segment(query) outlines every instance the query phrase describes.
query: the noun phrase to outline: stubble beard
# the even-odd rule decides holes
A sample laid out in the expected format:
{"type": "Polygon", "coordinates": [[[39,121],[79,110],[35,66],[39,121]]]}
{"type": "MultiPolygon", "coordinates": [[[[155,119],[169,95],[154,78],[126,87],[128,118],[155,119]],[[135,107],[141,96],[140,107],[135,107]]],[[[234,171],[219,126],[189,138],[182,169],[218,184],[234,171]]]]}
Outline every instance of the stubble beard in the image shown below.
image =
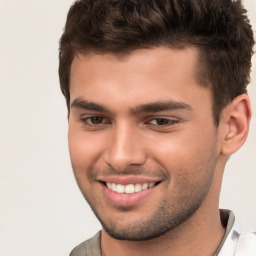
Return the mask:
{"type": "MultiPolygon", "coordinates": [[[[84,197],[90,206],[95,215],[98,219],[107,233],[112,237],[119,240],[136,241],[143,241],[155,238],[161,236],[185,222],[199,209],[207,195],[211,185],[217,161],[217,158],[215,154],[206,164],[201,163],[201,169],[197,172],[205,172],[209,173],[197,182],[199,183],[193,184],[188,182],[189,178],[183,177],[179,180],[182,182],[178,186],[176,195],[171,202],[166,198],[161,201],[158,208],[146,219],[138,219],[120,229],[119,221],[118,223],[115,216],[110,217],[106,217],[104,213],[104,208],[100,203],[95,200],[94,195],[83,189],[78,179],[77,182],[84,197]]],[[[150,173],[152,174],[160,173],[165,179],[167,187],[171,181],[169,172],[162,170],[158,170],[150,173]]],[[[109,173],[113,171],[101,170],[90,170],[88,173],[89,180],[93,180],[99,173],[109,173]]],[[[130,207],[119,207],[118,209],[120,213],[129,215],[130,207]]],[[[145,170],[132,170],[139,174],[141,173],[145,173],[145,170]]],[[[130,171],[128,170],[121,173],[124,174],[130,173],[130,171]]]]}
{"type": "MultiPolygon", "coordinates": [[[[165,202],[159,207],[151,217],[146,220],[141,221],[139,220],[135,221],[131,224],[127,225],[125,228],[121,229],[118,227],[118,223],[115,222],[115,217],[107,221],[100,217],[99,212],[94,209],[91,204],[90,206],[92,210],[102,225],[103,229],[112,237],[118,240],[135,241],[144,241],[159,237],[165,234],[176,227],[183,223],[193,215],[196,210],[200,207],[201,203],[202,202],[198,202],[188,209],[182,209],[178,212],[173,212],[165,206],[165,202]]],[[[129,214],[128,210],[121,209],[119,210],[127,211],[127,214],[129,214]]]]}

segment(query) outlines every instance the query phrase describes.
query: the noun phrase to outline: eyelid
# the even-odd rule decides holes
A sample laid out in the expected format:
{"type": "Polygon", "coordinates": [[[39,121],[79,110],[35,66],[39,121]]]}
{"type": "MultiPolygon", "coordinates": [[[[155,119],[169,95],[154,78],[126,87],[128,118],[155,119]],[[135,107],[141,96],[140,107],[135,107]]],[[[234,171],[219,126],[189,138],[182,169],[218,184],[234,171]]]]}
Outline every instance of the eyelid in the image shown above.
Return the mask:
{"type": "MultiPolygon", "coordinates": [[[[154,127],[162,129],[170,127],[175,125],[180,122],[180,118],[175,117],[155,116],[150,116],[152,117],[148,117],[144,123],[145,124],[154,127]],[[156,122],[161,120],[164,121],[168,122],[165,124],[159,124],[156,122]]],[[[107,117],[103,115],[95,114],[92,114],[88,115],[82,115],[79,117],[79,121],[83,124],[82,125],[89,127],[96,127],[105,126],[112,123],[112,121],[107,117]],[[102,118],[102,122],[96,123],[92,123],[90,119],[95,117],[102,118]]]]}
{"type": "Polygon", "coordinates": [[[99,126],[107,124],[111,124],[110,123],[109,119],[104,116],[100,115],[96,115],[98,114],[94,115],[84,115],[80,116],[79,120],[85,125],[92,126],[99,126]],[[92,123],[90,124],[88,120],[90,120],[90,119],[95,117],[102,118],[104,122],[103,122],[99,124],[92,124],[92,123]]]}
{"type": "Polygon", "coordinates": [[[147,124],[148,123],[149,123],[154,120],[165,120],[175,123],[175,122],[179,122],[180,120],[179,118],[175,117],[168,117],[162,116],[158,116],[156,117],[152,117],[148,118],[147,124]]]}
{"type": "MultiPolygon", "coordinates": [[[[157,121],[162,120],[169,122],[169,123],[165,125],[171,125],[172,125],[178,122],[178,120],[163,118],[153,118],[155,119],[151,119],[150,122],[154,121],[153,120],[157,121]]],[[[164,126],[164,125],[161,125],[156,123],[156,124],[153,125],[164,126]]]]}

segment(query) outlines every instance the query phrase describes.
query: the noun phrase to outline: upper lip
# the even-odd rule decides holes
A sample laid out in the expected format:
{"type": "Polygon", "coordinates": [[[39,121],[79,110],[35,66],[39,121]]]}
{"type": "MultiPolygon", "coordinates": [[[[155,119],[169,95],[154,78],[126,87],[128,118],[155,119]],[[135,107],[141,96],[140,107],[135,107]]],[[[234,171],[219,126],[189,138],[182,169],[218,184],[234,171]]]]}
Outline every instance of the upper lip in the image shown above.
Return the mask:
{"type": "Polygon", "coordinates": [[[159,182],[162,181],[158,178],[141,176],[109,176],[105,177],[99,177],[98,180],[102,182],[107,182],[112,183],[125,185],[132,184],[136,184],[153,183],[159,182]]]}

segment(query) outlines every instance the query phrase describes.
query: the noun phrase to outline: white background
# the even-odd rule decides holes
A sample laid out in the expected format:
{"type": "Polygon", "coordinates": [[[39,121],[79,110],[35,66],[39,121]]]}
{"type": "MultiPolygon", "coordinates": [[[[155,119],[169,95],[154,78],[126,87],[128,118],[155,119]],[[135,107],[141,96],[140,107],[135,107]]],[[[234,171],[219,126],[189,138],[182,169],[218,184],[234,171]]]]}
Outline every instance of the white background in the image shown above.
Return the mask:
{"type": "MultiPolygon", "coordinates": [[[[65,102],[59,88],[57,71],[58,65],[58,43],[65,21],[66,15],[72,0],[0,0],[0,167],[0,256],[46,256],[67,255],[74,246],[93,235],[100,227],[80,193],[74,180],[70,164],[67,143],[67,123],[65,102]]],[[[256,61],[254,56],[252,82],[249,88],[254,113],[249,138],[243,149],[233,156],[228,164],[225,174],[221,200],[221,206],[233,209],[237,215],[250,230],[256,230],[256,79],[256,61]]],[[[245,4],[249,11],[251,21],[256,31],[256,2],[252,0],[246,0],[245,4]]]]}

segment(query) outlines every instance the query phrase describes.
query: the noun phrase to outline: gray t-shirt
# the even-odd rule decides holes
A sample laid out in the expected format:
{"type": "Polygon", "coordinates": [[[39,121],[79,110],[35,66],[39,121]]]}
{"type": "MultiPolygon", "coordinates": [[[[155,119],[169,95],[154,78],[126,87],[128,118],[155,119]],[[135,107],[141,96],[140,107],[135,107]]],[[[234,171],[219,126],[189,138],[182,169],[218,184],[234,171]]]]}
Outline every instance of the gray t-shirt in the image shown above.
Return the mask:
{"type": "Polygon", "coordinates": [[[101,231],[99,231],[96,235],[89,239],[85,241],[73,249],[71,253],[70,252],[70,256],[102,256],[101,252],[100,239],[101,235],[101,231]]]}

